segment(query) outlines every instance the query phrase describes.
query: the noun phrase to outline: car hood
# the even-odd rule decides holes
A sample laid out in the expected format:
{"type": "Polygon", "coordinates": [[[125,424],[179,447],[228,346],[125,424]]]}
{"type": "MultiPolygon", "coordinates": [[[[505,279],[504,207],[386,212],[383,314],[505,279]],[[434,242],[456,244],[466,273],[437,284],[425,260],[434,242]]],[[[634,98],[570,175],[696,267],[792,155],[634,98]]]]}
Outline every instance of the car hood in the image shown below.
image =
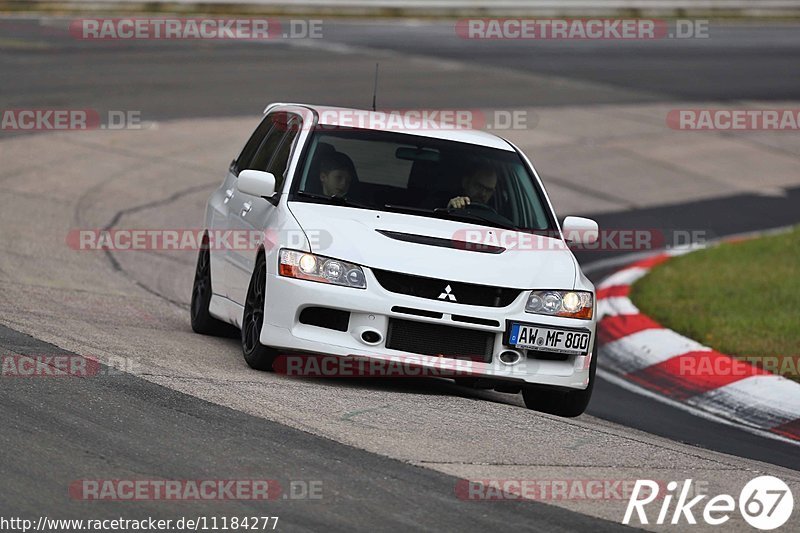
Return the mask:
{"type": "Polygon", "coordinates": [[[486,285],[524,289],[537,288],[573,289],[577,266],[573,256],[562,240],[462,222],[398,213],[294,201],[289,204],[290,210],[308,236],[312,252],[374,268],[433,278],[486,285]],[[388,236],[380,232],[394,232],[409,235],[417,242],[428,237],[466,242],[469,230],[473,240],[479,235],[482,243],[505,245],[506,249],[500,253],[490,253],[404,241],[388,236]]]}

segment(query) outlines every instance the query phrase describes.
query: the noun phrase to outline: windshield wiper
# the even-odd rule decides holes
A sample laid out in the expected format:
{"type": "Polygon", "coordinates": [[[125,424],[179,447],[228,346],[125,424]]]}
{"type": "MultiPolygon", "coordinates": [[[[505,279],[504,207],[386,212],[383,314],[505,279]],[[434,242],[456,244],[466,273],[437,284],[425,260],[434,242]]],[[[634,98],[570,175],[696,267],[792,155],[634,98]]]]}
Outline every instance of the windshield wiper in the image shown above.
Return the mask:
{"type": "Polygon", "coordinates": [[[397,205],[391,204],[385,204],[384,207],[385,209],[390,210],[403,211],[411,213],[421,213],[430,215],[435,214],[435,210],[410,206],[397,205]]]}
{"type": "Polygon", "coordinates": [[[441,218],[456,218],[462,220],[483,222],[493,226],[516,231],[526,231],[511,224],[502,222],[490,217],[486,217],[472,212],[454,211],[449,208],[440,208],[430,209],[408,206],[387,204],[383,207],[388,210],[393,210],[437,216],[441,218]]]}
{"type": "Polygon", "coordinates": [[[329,196],[327,195],[303,191],[297,191],[295,195],[305,198],[309,198],[326,201],[328,203],[335,205],[368,209],[374,209],[374,207],[351,200],[343,196],[333,195],[329,196]]]}
{"type": "Polygon", "coordinates": [[[477,221],[487,223],[492,226],[500,227],[500,228],[517,231],[525,231],[510,223],[505,223],[494,218],[481,215],[481,214],[461,210],[455,211],[449,208],[437,208],[432,211],[437,214],[468,221],[477,221]]]}

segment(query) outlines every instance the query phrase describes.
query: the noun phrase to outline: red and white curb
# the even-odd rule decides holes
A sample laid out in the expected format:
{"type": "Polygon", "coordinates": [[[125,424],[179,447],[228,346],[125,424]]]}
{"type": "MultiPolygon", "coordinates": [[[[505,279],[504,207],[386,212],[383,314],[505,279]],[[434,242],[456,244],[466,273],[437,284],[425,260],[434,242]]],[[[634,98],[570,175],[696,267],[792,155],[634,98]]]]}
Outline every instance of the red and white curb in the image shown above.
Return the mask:
{"type": "Polygon", "coordinates": [[[637,309],[629,298],[630,286],[655,266],[690,249],[665,253],[634,262],[603,280],[597,287],[598,317],[598,335],[601,342],[601,360],[607,373],[621,377],[625,381],[674,403],[685,406],[692,412],[784,440],[800,443],[800,383],[788,379],[711,349],[660,325],[637,309]]]}

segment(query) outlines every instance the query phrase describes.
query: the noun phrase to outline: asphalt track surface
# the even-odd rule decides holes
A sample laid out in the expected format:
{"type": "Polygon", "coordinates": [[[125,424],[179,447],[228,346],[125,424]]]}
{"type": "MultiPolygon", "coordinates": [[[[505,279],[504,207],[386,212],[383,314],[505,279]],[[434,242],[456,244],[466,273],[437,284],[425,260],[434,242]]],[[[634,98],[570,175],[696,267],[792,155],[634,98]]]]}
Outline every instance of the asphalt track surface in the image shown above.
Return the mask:
{"type": "MultiPolygon", "coordinates": [[[[78,388],[68,379],[51,379],[43,386],[24,379],[13,380],[0,390],[3,407],[3,452],[5,459],[0,466],[4,487],[2,503],[3,517],[45,513],[54,518],[119,518],[121,506],[114,502],[77,502],[65,498],[65,488],[85,474],[85,463],[102,464],[101,469],[120,479],[140,477],[143,471],[158,470],[160,478],[173,479],[274,479],[281,488],[276,500],[187,503],[180,509],[157,502],[133,502],[124,509],[127,517],[141,516],[177,520],[183,516],[279,516],[279,531],[375,531],[405,528],[422,531],[438,531],[444,527],[455,531],[491,529],[500,519],[509,528],[534,531],[623,530],[623,526],[535,502],[493,502],[490,514],[457,498],[452,477],[372,454],[172,391],[126,374],[110,372],[99,378],[84,379],[78,388]],[[324,500],[308,500],[299,497],[314,487],[323,487],[324,500]],[[88,402],[102,407],[94,410],[79,407],[88,402]]],[[[65,354],[70,353],[0,326],[3,350],[21,354],[65,354]]]]}
{"type": "MultiPolygon", "coordinates": [[[[425,529],[482,530],[497,522],[527,530],[616,529],[616,525],[544,504],[494,503],[490,509],[466,505],[453,496],[454,478],[380,456],[194,398],[125,374],[86,381],[79,390],[56,381],[3,381],[2,477],[5,481],[3,515],[12,509],[32,514],[51,509],[62,517],[86,515],[88,506],[77,507],[63,497],[65,483],[85,475],[87,465],[103,464],[117,478],[157,470],[165,478],[232,477],[231,472],[282,479],[322,479],[335,496],[313,504],[313,517],[308,515],[309,502],[278,501],[275,513],[294,530],[343,529],[425,529]],[[79,408],[88,401],[100,408],[90,414],[79,408]]],[[[532,53],[520,43],[495,43],[485,48],[453,38],[443,26],[331,24],[325,38],[342,46],[376,48],[383,59],[380,100],[399,107],[496,107],[541,105],[688,100],[796,100],[800,94],[800,34],[797,27],[719,26],[719,37],[709,41],[637,43],[624,47],[542,44],[532,53]],[[495,65],[550,74],[582,82],[565,91],[546,87],[497,87],[490,74],[467,85],[447,81],[447,60],[495,65]],[[442,91],[431,91],[423,81],[392,76],[392,54],[430,55],[443,59],[442,91]]],[[[142,109],[145,120],[250,115],[269,101],[294,100],[362,107],[369,101],[371,64],[331,64],[311,46],[185,43],[83,43],[74,41],[55,24],[16,19],[0,21],[2,39],[0,100],[3,108],[58,107],[105,109],[142,109]],[[294,77],[272,75],[274,63],[284,60],[304,64],[294,77]]],[[[615,423],[712,450],[800,470],[797,448],[697,418],[599,380],[589,414],[615,423]]],[[[796,223],[800,190],[792,189],[780,198],[746,194],[709,200],[594,215],[603,227],[706,228],[718,236],[796,223]]],[[[35,353],[56,348],[3,327],[0,338],[2,349],[19,353],[35,353]]],[[[245,503],[204,506],[202,514],[235,514],[255,510],[245,503]]],[[[172,516],[176,510],[142,503],[135,513],[172,516]]],[[[120,514],[115,506],[102,504],[91,506],[92,516],[120,514]]],[[[579,258],[585,263],[605,258],[601,253],[579,258]]]]}
{"type": "Polygon", "coordinates": [[[299,101],[363,108],[371,104],[373,62],[348,64],[346,73],[321,59],[313,50],[340,46],[369,47],[383,63],[378,103],[388,107],[411,108],[423,105],[444,108],[496,107],[624,102],[790,100],[800,95],[800,32],[797,25],[711,24],[708,39],[633,41],[472,41],[455,36],[452,24],[376,23],[324,21],[323,34],[305,55],[295,56],[305,64],[294,79],[275,78],[270,67],[286,46],[276,40],[274,51],[266,52],[262,46],[236,42],[208,43],[149,41],[81,41],[71,38],[63,22],[39,23],[22,19],[4,19],[0,25],[3,40],[2,69],[5,74],[0,96],[7,107],[30,105],[31,98],[48,105],[66,104],[97,109],[141,109],[147,118],[158,119],[250,115],[268,100],[299,101]],[[437,91],[426,90],[425,80],[401,78],[392,69],[392,57],[377,51],[386,51],[474,63],[488,67],[485,75],[464,85],[444,64],[437,91]],[[498,66],[585,82],[585,86],[500,86],[490,67],[498,66]],[[334,84],[330,71],[340,74],[334,84]]]}

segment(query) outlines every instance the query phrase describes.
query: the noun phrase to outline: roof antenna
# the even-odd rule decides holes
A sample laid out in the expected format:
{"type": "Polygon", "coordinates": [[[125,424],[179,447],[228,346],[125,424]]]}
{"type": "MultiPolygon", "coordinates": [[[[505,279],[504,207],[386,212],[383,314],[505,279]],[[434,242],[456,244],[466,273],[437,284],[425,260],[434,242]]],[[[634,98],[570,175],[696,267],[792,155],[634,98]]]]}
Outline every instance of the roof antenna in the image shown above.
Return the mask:
{"type": "Polygon", "coordinates": [[[376,111],[377,86],[378,82],[378,75],[379,63],[376,62],[375,70],[374,87],[373,94],[372,107],[373,111],[376,111]]]}

